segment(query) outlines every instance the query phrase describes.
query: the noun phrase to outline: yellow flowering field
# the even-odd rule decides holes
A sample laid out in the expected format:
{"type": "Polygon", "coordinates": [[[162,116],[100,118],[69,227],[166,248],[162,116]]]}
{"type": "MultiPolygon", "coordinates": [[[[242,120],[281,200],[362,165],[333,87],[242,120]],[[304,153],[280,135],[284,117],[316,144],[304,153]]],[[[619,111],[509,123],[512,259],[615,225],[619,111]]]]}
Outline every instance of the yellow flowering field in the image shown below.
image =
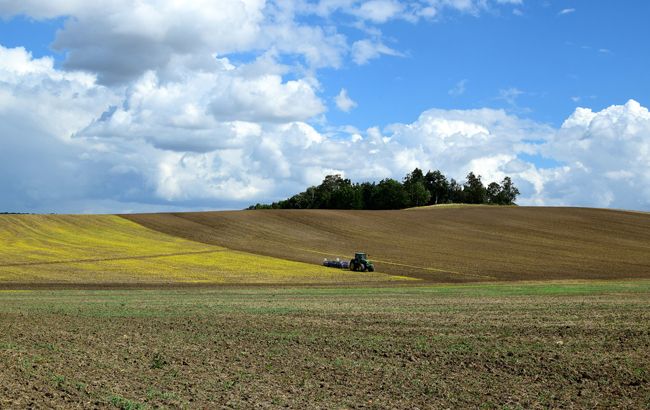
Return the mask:
{"type": "Polygon", "coordinates": [[[377,282],[403,280],[407,278],[376,273],[354,273],[348,271],[324,268],[316,264],[310,264],[230,250],[222,247],[204,244],[153,231],[120,217],[111,215],[1,215],[0,220],[0,282],[39,283],[65,282],[70,283],[242,283],[328,283],[377,282]]]}

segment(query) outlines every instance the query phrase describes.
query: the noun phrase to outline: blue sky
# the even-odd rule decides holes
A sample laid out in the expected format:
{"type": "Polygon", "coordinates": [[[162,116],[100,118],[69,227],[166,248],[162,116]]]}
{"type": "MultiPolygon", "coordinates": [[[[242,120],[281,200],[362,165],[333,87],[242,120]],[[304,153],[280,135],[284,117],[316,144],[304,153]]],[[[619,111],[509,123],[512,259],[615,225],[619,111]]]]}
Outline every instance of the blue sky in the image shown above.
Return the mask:
{"type": "Polygon", "coordinates": [[[385,36],[396,39],[395,47],[403,51],[406,57],[387,57],[367,65],[350,67],[343,70],[331,70],[323,75],[325,84],[333,84],[332,88],[345,87],[360,104],[357,111],[349,115],[331,113],[331,121],[344,122],[354,115],[353,122],[364,128],[388,119],[407,123],[413,120],[414,115],[432,107],[458,109],[487,107],[506,108],[558,126],[579,104],[601,109],[633,98],[647,107],[650,94],[650,83],[647,79],[650,63],[647,40],[650,36],[650,3],[641,1],[614,2],[560,1],[543,5],[538,2],[521,8],[523,15],[514,15],[507,8],[486,16],[452,14],[436,24],[413,24],[401,21],[389,24],[384,30],[385,36]],[[515,89],[521,91],[512,104],[503,98],[502,92],[515,89]],[[464,91],[461,95],[448,92],[464,82],[464,91]],[[563,15],[557,14],[571,7],[576,11],[563,15]]]}
{"type": "Polygon", "coordinates": [[[10,1],[0,2],[0,130],[3,141],[0,211],[113,212],[239,208],[251,203],[278,200],[319,181],[325,174],[338,172],[358,181],[400,177],[415,166],[440,169],[459,180],[471,169],[482,174],[486,182],[511,175],[522,191],[520,203],[532,205],[570,205],[650,209],[650,134],[649,29],[650,3],[643,1],[411,0],[339,0],[266,2],[259,0],[198,1],[187,7],[163,0],[132,1],[121,0],[104,7],[73,0],[49,3],[10,1]],[[364,162],[338,159],[344,156],[365,157],[364,162]]]}

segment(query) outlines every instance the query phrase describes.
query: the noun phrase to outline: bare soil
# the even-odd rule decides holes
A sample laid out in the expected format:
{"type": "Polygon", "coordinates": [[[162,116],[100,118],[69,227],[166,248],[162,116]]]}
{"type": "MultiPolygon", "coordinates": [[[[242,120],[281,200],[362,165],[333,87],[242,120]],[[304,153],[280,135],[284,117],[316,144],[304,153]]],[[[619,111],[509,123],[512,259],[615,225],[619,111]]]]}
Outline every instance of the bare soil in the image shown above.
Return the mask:
{"type": "Polygon", "coordinates": [[[650,214],[645,213],[583,208],[509,207],[476,206],[430,208],[396,211],[276,210],[123,215],[123,217],[158,231],[196,241],[259,254],[318,264],[325,257],[352,257],[355,251],[367,251],[381,273],[412,276],[430,282],[454,282],[581,279],[650,278],[650,214]]]}
{"type": "Polygon", "coordinates": [[[0,291],[0,408],[116,408],[129,409],[162,407],[217,408],[409,408],[647,408],[650,404],[650,291],[649,282],[610,283],[449,286],[414,288],[341,289],[269,288],[94,291],[0,291]]]}

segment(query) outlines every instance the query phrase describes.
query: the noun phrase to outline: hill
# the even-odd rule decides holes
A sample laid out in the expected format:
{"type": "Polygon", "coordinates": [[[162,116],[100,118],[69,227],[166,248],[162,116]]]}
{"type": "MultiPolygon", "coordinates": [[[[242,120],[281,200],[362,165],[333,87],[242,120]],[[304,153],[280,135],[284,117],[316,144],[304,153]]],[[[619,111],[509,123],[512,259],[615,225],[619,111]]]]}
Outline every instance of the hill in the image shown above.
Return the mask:
{"type": "Polygon", "coordinates": [[[398,275],[406,275],[432,282],[462,282],[482,280],[610,279],[617,278],[650,278],[650,214],[598,209],[535,207],[451,206],[395,211],[272,210],[122,215],[127,219],[157,231],[189,240],[267,256],[317,264],[325,257],[351,257],[355,251],[367,251],[380,272],[398,275]]]}
{"type": "Polygon", "coordinates": [[[381,274],[372,275],[337,271],[318,266],[232,250],[223,247],[193,241],[151,230],[120,217],[108,215],[1,215],[0,220],[0,283],[29,284],[99,284],[104,285],[186,283],[202,284],[221,283],[231,284],[266,283],[375,283],[400,279],[381,274]]]}

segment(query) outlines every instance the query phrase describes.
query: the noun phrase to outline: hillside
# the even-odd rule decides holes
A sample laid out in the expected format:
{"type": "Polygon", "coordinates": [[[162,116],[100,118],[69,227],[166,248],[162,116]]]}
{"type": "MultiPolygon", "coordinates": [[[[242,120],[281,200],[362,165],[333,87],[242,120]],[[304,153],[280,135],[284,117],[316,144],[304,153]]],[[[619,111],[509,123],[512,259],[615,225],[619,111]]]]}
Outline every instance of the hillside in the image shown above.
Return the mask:
{"type": "Polygon", "coordinates": [[[0,284],[50,284],[54,283],[75,284],[155,284],[178,283],[210,284],[219,283],[231,284],[264,283],[374,283],[395,280],[391,276],[380,274],[342,273],[318,266],[226,249],[218,246],[196,242],[151,230],[117,216],[105,215],[0,215],[0,284]]]}
{"type": "Polygon", "coordinates": [[[275,210],[123,215],[128,219],[151,229],[190,240],[258,254],[317,264],[325,257],[350,257],[356,251],[367,251],[380,272],[410,276],[434,282],[460,282],[484,280],[606,279],[619,278],[650,278],[650,214],[597,209],[567,208],[473,206],[469,207],[434,207],[397,211],[275,210]]]}

